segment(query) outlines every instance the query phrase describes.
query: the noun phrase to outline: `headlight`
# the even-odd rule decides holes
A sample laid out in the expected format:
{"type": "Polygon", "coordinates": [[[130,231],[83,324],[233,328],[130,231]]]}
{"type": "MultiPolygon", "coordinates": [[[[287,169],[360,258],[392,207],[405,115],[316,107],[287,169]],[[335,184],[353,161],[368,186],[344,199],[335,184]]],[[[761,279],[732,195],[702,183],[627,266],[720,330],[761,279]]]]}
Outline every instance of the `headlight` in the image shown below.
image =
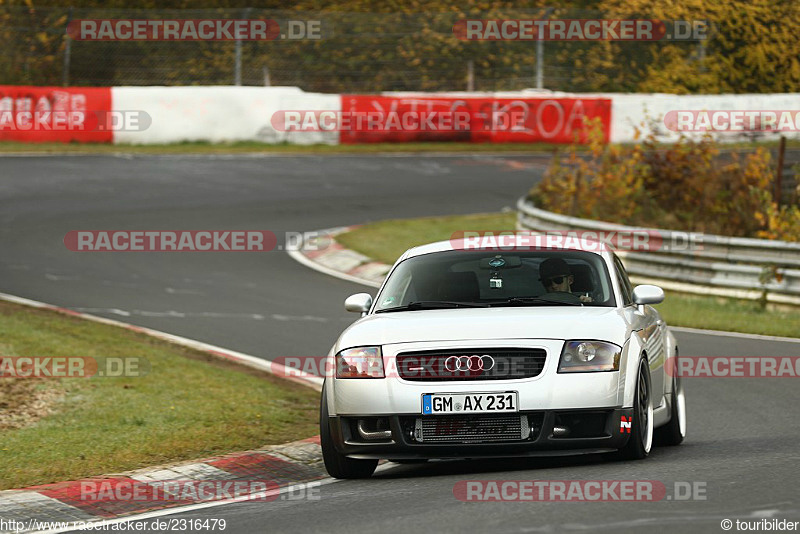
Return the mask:
{"type": "Polygon", "coordinates": [[[340,351],[336,356],[336,378],[384,378],[384,371],[382,357],[382,353],[380,347],[358,347],[340,351]]]}
{"type": "Polygon", "coordinates": [[[614,371],[619,370],[619,362],[622,348],[614,344],[600,341],[567,341],[561,355],[558,372],[614,371]]]}

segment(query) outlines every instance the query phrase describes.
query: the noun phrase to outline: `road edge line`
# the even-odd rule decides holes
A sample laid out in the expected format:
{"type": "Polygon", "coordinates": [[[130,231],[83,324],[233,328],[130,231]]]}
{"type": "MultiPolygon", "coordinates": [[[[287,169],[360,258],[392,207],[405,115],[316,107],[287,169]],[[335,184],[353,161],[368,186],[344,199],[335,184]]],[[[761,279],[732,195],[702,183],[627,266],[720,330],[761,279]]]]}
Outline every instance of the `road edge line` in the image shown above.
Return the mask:
{"type": "Polygon", "coordinates": [[[25,306],[44,309],[98,323],[113,326],[140,333],[180,346],[200,351],[221,359],[236,363],[243,366],[263,371],[287,380],[301,384],[321,392],[323,378],[304,374],[296,370],[291,370],[280,364],[254,356],[207,343],[145,327],[138,326],[116,320],[79,312],[62,307],[26,298],[0,292],[0,300],[25,306]]]}

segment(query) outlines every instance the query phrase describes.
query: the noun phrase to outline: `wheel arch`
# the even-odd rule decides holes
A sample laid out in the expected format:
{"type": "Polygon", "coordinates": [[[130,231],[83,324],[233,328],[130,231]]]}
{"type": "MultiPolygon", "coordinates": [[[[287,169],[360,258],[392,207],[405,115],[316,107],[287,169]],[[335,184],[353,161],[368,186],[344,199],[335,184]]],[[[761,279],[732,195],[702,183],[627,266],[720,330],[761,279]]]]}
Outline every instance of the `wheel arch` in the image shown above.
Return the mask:
{"type": "Polygon", "coordinates": [[[620,376],[620,381],[622,388],[621,402],[623,407],[628,408],[633,406],[633,402],[636,386],[636,382],[638,371],[638,367],[641,360],[649,361],[640,332],[634,332],[623,349],[623,358],[621,359],[620,376]]]}

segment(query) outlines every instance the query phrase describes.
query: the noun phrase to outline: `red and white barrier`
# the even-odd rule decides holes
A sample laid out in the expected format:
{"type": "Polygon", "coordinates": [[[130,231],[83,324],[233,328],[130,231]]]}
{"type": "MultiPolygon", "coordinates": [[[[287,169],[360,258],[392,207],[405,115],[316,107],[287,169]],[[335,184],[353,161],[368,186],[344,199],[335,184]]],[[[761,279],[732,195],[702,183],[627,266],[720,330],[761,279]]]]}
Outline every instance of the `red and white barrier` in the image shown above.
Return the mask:
{"type": "MultiPolygon", "coordinates": [[[[246,87],[224,86],[186,87],[118,87],[108,88],[0,86],[0,141],[45,142],[102,142],[122,144],[156,144],[198,141],[213,142],[258,141],[268,143],[313,144],[449,141],[484,143],[568,143],[586,140],[585,119],[600,121],[606,142],[635,142],[637,128],[646,135],[654,127],[666,141],[675,141],[679,134],[665,117],[710,117],[731,122],[740,111],[766,110],[791,119],[780,128],[768,128],[760,123],[758,132],[715,131],[717,140],[742,141],[745,136],[768,140],[779,134],[800,139],[800,94],[694,95],[642,94],[580,94],[534,91],[486,93],[385,93],[378,95],[348,95],[308,93],[294,87],[246,87]]],[[[695,122],[687,135],[696,138],[704,134],[695,122]]]]}
{"type": "Polygon", "coordinates": [[[342,95],[342,109],[344,113],[359,114],[376,113],[387,117],[393,114],[412,117],[411,126],[388,127],[387,122],[380,123],[378,128],[353,129],[341,131],[340,143],[452,141],[484,143],[530,143],[534,142],[567,143],[586,140],[584,119],[599,119],[603,126],[605,136],[608,140],[611,121],[611,99],[605,98],[559,97],[555,98],[543,97],[445,96],[420,94],[407,96],[359,95],[342,95]],[[423,119],[436,114],[452,115],[455,125],[441,129],[434,119],[426,125],[423,119]]]}
{"type": "Polygon", "coordinates": [[[205,141],[214,143],[238,141],[258,141],[267,143],[314,144],[338,144],[337,132],[280,132],[271,126],[270,119],[276,112],[289,109],[334,110],[340,109],[341,96],[333,94],[307,93],[295,87],[258,87],[207,86],[203,87],[120,87],[112,88],[115,110],[144,110],[150,115],[153,124],[145,131],[122,130],[115,133],[114,142],[125,144],[142,144],[173,143],[187,141],[205,141]]]}
{"type": "MultiPolygon", "coordinates": [[[[699,95],[647,94],[604,94],[612,100],[611,142],[631,142],[636,139],[635,131],[637,127],[646,135],[654,124],[657,129],[661,140],[665,142],[675,142],[679,136],[678,132],[671,130],[664,120],[670,112],[695,110],[713,113],[717,110],[786,110],[795,114],[800,113],[800,93],[788,93],[784,94],[741,94],[699,95]]],[[[762,140],[775,140],[779,133],[787,138],[800,139],[800,124],[793,130],[771,130],[767,128],[750,132],[753,137],[762,140]]],[[[715,138],[720,141],[742,141],[746,139],[741,132],[731,131],[714,132],[715,138]]],[[[683,133],[694,140],[703,136],[704,132],[686,131],[683,133]]]]}
{"type": "Polygon", "coordinates": [[[111,88],[66,87],[5,86],[0,85],[0,141],[35,142],[92,142],[109,143],[113,141],[113,132],[105,127],[108,114],[112,109],[111,88]]]}

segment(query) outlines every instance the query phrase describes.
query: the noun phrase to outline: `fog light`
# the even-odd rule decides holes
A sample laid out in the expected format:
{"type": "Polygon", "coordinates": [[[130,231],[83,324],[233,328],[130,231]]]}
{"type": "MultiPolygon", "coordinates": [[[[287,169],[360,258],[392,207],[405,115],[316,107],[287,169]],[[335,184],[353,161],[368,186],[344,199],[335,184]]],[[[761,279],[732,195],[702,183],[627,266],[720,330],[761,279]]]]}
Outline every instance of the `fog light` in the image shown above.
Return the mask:
{"type": "Polygon", "coordinates": [[[560,426],[554,426],[553,429],[553,437],[564,437],[568,435],[570,430],[566,427],[560,426]]]}

